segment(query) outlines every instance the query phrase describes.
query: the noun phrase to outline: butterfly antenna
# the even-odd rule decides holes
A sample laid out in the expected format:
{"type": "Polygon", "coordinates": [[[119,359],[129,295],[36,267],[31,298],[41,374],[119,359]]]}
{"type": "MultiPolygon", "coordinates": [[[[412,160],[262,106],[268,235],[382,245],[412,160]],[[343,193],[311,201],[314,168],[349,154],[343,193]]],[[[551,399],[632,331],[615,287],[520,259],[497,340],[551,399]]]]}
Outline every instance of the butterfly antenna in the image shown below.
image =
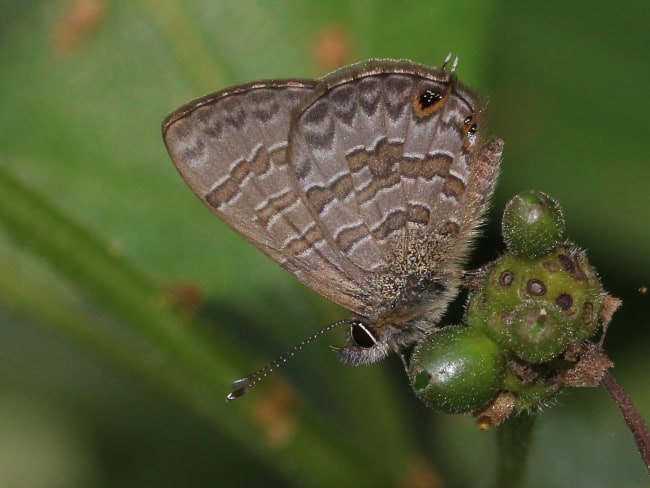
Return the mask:
{"type": "Polygon", "coordinates": [[[447,65],[451,59],[452,55],[452,54],[450,51],[445,58],[440,69],[445,70],[447,65]]]}
{"type": "Polygon", "coordinates": [[[454,59],[454,60],[452,63],[450,70],[451,73],[454,73],[458,65],[459,59],[459,58],[457,55],[454,59]]]}
{"type": "MultiPolygon", "coordinates": [[[[452,58],[452,52],[448,53],[443,62],[441,69],[444,70],[446,69],[448,65],[452,58]]],[[[451,64],[450,71],[452,73],[454,73],[457,67],[459,61],[459,57],[457,56],[456,56],[451,64]]]]}
{"type": "Polygon", "coordinates": [[[279,357],[260,369],[242,378],[235,380],[232,384],[233,391],[226,396],[226,401],[231,401],[243,395],[266,377],[285,363],[309,344],[327,332],[341,325],[347,325],[351,323],[351,320],[345,319],[330,324],[316,332],[295,346],[279,357]]]}

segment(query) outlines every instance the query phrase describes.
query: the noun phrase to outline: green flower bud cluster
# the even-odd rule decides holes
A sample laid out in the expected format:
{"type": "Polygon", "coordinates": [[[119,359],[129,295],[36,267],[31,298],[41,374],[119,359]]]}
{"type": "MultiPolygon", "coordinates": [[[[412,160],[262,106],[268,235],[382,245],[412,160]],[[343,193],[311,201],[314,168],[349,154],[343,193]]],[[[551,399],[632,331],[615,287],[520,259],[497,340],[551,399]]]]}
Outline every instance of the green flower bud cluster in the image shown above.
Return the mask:
{"type": "Polygon", "coordinates": [[[516,196],[506,206],[503,221],[503,233],[508,252],[482,269],[482,279],[472,290],[467,306],[464,324],[445,327],[427,337],[415,347],[410,360],[409,375],[415,393],[425,404],[438,411],[453,413],[471,412],[488,418],[487,424],[497,423],[511,412],[538,408],[569,383],[560,381],[568,370],[577,370],[585,341],[594,336],[601,321],[603,307],[608,295],[604,292],[596,272],[587,259],[585,252],[570,243],[563,241],[564,217],[558,202],[541,192],[529,191],[516,196]]]}

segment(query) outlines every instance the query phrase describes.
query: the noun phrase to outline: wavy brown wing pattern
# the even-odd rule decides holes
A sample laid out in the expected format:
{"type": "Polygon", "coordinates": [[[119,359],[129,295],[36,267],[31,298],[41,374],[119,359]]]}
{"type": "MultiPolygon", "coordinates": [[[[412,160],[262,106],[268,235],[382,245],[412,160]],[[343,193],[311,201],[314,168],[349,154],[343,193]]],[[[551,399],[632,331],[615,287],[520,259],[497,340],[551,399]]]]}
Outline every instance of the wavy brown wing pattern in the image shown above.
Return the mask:
{"type": "Polygon", "coordinates": [[[337,71],[324,77],[296,114],[291,126],[289,162],[299,183],[298,191],[317,218],[314,223],[331,242],[325,243],[345,256],[344,268],[362,271],[361,281],[373,310],[393,304],[411,284],[418,283],[435,269],[439,275],[454,274],[469,250],[470,238],[479,223],[494,185],[500,154],[494,155],[494,143],[489,146],[488,163],[479,144],[478,117],[475,98],[448,70],[431,68],[410,62],[373,60],[337,71]]]}
{"type": "Polygon", "coordinates": [[[407,61],[371,60],[338,70],[318,80],[289,80],[251,83],[206,96],[187,105],[170,115],[163,124],[164,141],[178,170],[195,193],[230,226],[311,288],[362,317],[391,343],[400,339],[388,338],[388,323],[404,322],[403,328],[417,328],[417,336],[435,325],[458,287],[460,271],[495,184],[503,143],[494,139],[481,146],[480,107],[475,96],[447,68],[433,68],[407,61]],[[406,324],[420,316],[431,324],[413,326],[406,324]],[[435,281],[443,284],[427,296],[426,287],[435,281]],[[392,312],[398,305],[413,311],[407,314],[392,312]],[[422,312],[420,301],[429,303],[422,312]]]}
{"type": "Polygon", "coordinates": [[[331,297],[333,289],[342,305],[355,310],[364,304],[357,298],[361,292],[345,274],[332,264],[336,259],[335,253],[327,249],[308,262],[300,257],[301,250],[293,243],[304,237],[306,230],[313,221],[312,215],[297,194],[287,161],[288,137],[292,111],[313,89],[315,82],[308,80],[282,80],[247,84],[200,98],[186,105],[170,115],[163,123],[163,136],[170,156],[183,178],[204,203],[242,236],[319,293],[331,297]]]}

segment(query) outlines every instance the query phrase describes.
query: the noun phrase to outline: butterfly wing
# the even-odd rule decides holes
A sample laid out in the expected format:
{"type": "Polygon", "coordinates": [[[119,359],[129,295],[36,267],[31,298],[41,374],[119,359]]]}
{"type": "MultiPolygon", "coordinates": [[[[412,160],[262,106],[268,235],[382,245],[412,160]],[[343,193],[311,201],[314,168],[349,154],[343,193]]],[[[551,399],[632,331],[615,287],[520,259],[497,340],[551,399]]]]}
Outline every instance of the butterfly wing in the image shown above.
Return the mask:
{"type": "Polygon", "coordinates": [[[163,123],[163,137],[170,156],[185,181],[207,206],[241,235],[311,288],[352,311],[363,314],[369,312],[363,287],[363,274],[357,269],[346,269],[339,252],[326,246],[320,248],[318,243],[324,242],[320,229],[311,227],[313,216],[295,188],[296,181],[287,164],[288,137],[292,112],[313,90],[316,82],[308,80],[282,80],[247,84],[203,97],[186,105],[170,115],[163,123]]]}
{"type": "Polygon", "coordinates": [[[501,150],[493,142],[479,149],[474,124],[479,115],[473,96],[449,72],[405,61],[372,60],[335,71],[320,80],[293,80],[258,82],[232,88],[196,100],[170,115],[163,124],[163,136],[172,160],[192,190],[236,231],[311,288],[361,316],[373,317],[433,271],[439,274],[456,270],[466,255],[471,238],[494,185],[501,150]]]}

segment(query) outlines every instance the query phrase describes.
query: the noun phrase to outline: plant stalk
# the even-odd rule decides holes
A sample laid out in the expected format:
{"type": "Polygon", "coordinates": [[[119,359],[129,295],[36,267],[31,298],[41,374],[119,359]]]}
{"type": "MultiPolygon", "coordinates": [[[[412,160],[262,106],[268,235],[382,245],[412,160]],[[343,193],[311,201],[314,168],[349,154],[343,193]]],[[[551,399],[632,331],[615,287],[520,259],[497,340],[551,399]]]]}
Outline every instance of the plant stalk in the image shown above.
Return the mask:
{"type": "Polygon", "coordinates": [[[523,484],[524,477],[533,434],[536,416],[523,413],[509,418],[503,423],[497,427],[498,461],[497,474],[493,488],[520,488],[523,484]]]}

